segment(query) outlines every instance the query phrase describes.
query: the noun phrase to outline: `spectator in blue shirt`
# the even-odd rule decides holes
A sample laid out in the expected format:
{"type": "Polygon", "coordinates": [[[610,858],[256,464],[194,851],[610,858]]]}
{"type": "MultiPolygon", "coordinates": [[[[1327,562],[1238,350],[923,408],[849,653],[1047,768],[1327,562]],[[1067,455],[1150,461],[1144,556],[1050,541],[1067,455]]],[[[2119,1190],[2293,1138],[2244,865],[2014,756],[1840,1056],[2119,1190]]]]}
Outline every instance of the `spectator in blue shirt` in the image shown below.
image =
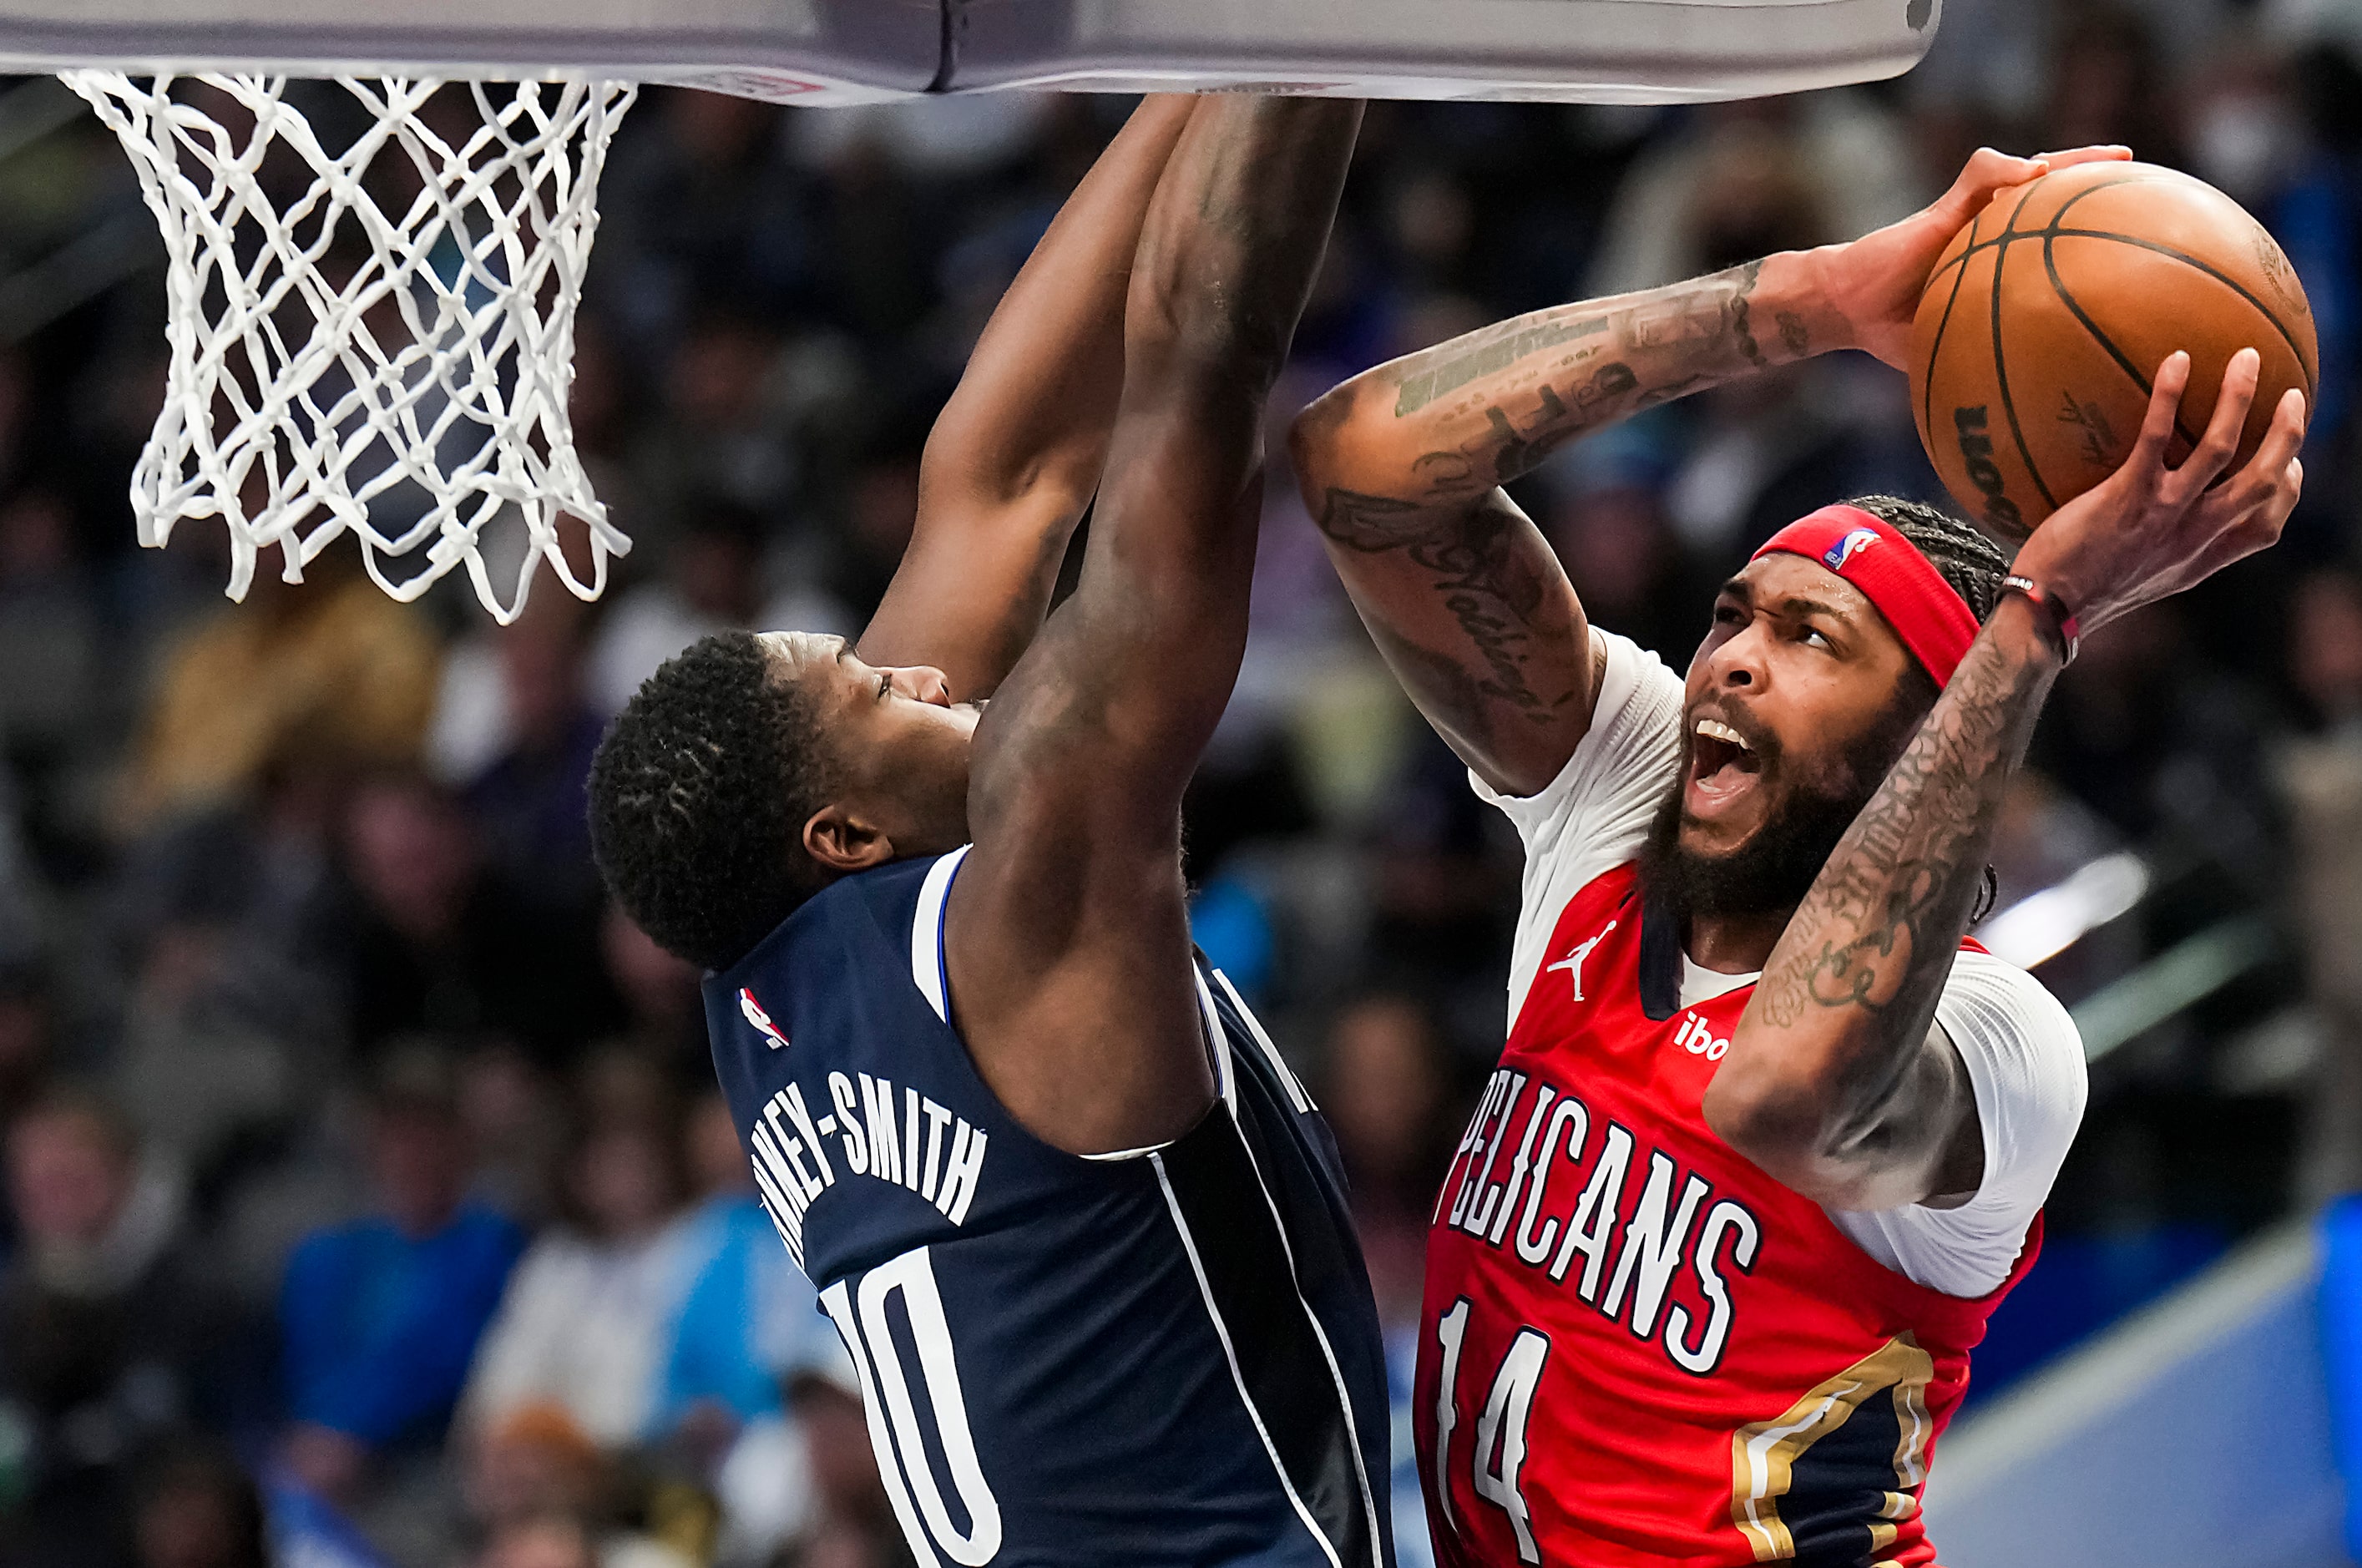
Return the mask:
{"type": "Polygon", "coordinates": [[[735,1425],[782,1412],[779,1379],[812,1334],[829,1331],[811,1286],[795,1268],[768,1218],[756,1201],[752,1173],[726,1103],[717,1091],[701,1099],[685,1131],[685,1162],[701,1195],[701,1203],[682,1220],[684,1293],[670,1325],[669,1342],[661,1361],[652,1439],[662,1440],[704,1414],[735,1425]]]}
{"type": "Polygon", "coordinates": [[[691,1464],[722,1507],[716,1561],[731,1563],[763,1562],[809,1520],[812,1501],[807,1448],[800,1425],[782,1399],[782,1381],[791,1369],[841,1345],[810,1284],[796,1267],[754,1194],[751,1168],[726,1102],[718,1092],[708,1092],[687,1122],[685,1161],[702,1201],[679,1222],[683,1294],[670,1319],[647,1441],[667,1447],[691,1464]]]}
{"type": "Polygon", "coordinates": [[[311,1235],[296,1249],[286,1272],[280,1302],[287,1397],[292,1422],[281,1455],[296,1479],[334,1502],[348,1500],[378,1454],[440,1441],[479,1342],[525,1240],[513,1221],[466,1197],[471,1163],[449,1075],[440,1059],[400,1052],[388,1064],[370,1106],[367,1149],[379,1212],[311,1235]]]}

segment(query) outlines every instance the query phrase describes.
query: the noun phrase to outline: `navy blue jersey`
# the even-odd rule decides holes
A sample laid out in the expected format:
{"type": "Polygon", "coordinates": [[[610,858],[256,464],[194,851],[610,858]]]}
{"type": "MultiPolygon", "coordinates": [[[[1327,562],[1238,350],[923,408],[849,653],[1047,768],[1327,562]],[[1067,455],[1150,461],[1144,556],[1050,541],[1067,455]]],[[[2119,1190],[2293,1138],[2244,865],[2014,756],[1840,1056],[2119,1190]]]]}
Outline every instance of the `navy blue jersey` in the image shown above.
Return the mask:
{"type": "Polygon", "coordinates": [[[1198,996],[1221,1099],[1195,1129],[1171,1144],[1121,1154],[1077,1157],[1028,1134],[983,1083],[947,1017],[942,909],[963,853],[888,866],[834,882],[704,989],[718,1074],[748,1143],[764,1205],[844,1339],[861,1377],[872,1441],[896,1512],[920,1565],[1390,1567],[1386,1392],[1379,1329],[1328,1128],[1223,977],[1198,965],[1198,996]]]}

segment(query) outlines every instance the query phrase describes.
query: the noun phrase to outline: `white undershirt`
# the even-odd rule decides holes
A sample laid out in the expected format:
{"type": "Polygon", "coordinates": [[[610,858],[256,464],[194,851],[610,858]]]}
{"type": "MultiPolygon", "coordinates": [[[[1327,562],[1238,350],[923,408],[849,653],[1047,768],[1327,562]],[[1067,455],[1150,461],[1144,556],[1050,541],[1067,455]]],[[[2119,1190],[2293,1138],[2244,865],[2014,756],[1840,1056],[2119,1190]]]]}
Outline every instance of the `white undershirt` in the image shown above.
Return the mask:
{"type": "MultiPolygon", "coordinates": [[[[1876,1260],[1929,1288],[1964,1298],[1985,1295],[2006,1279],[2080,1125],[2087,1090],[2082,1043],[2066,1010],[2030,975],[1991,955],[1963,951],[1955,960],[1935,1015],[1966,1066],[1976,1099],[1985,1148],[1984,1178],[1969,1201],[1946,1209],[1915,1205],[1881,1211],[1828,1211],[1834,1223],[1876,1260]]],[[[1632,861],[1678,772],[1683,684],[1659,659],[1628,640],[1594,629],[1592,635],[1605,663],[1592,726],[1557,778],[1530,798],[1504,797],[1470,775],[1477,793],[1501,809],[1518,828],[1528,856],[1508,990],[1511,1022],[1521,1009],[1568,900],[1599,875],[1632,861]]],[[[1753,981],[1755,974],[1726,975],[1702,968],[1683,955],[1680,999],[1686,1006],[1753,981]]]]}

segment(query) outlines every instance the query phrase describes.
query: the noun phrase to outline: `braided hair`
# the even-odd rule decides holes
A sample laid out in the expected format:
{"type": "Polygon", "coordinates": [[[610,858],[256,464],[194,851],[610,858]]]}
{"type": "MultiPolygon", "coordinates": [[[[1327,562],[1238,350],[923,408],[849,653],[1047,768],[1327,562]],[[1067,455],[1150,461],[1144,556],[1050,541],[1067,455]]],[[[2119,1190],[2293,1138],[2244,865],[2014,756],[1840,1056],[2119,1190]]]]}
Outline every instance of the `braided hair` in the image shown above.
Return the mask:
{"type": "MultiPolygon", "coordinates": [[[[1989,619],[1999,602],[2011,558],[1979,529],[1933,506],[1892,496],[1873,495],[1853,499],[1845,503],[1869,513],[1897,531],[1925,557],[1968,605],[1981,624],[1989,619]]],[[[1998,896],[1997,873],[1990,864],[1983,871],[1983,889],[1970,922],[1972,926],[1988,915],[1998,896]]],[[[1921,684],[1917,705],[1921,712],[1932,708],[1938,694],[1932,678],[1914,661],[1905,679],[1921,684]]]]}
{"type": "Polygon", "coordinates": [[[1870,495],[1843,503],[1871,513],[1909,540],[1966,602],[1981,624],[1988,619],[1999,602],[2011,559],[1990,538],[1974,526],[1928,504],[1885,495],[1870,495]]]}

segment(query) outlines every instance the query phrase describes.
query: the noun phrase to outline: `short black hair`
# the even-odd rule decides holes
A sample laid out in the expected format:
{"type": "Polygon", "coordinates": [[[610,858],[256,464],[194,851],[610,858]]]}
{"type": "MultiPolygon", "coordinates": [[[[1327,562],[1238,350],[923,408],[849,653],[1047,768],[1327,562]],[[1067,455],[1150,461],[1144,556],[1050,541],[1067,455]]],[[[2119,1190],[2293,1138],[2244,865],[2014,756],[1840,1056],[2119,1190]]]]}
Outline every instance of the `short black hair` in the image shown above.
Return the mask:
{"type": "Polygon", "coordinates": [[[593,761],[589,789],[591,846],[598,869],[623,911],[660,947],[708,969],[724,969],[747,953],[828,880],[802,845],[803,824],[829,800],[836,771],[811,702],[779,670],[755,635],[734,630],[707,636],[667,662],[646,680],[606,731],[593,761]]]}
{"type": "Polygon", "coordinates": [[[1873,515],[1907,538],[1932,564],[1971,609],[1980,624],[1987,621],[2000,601],[2003,580],[2008,572],[2011,558],[1976,527],[1931,505],[1887,495],[1871,495],[1851,500],[1845,503],[1873,515]]]}

